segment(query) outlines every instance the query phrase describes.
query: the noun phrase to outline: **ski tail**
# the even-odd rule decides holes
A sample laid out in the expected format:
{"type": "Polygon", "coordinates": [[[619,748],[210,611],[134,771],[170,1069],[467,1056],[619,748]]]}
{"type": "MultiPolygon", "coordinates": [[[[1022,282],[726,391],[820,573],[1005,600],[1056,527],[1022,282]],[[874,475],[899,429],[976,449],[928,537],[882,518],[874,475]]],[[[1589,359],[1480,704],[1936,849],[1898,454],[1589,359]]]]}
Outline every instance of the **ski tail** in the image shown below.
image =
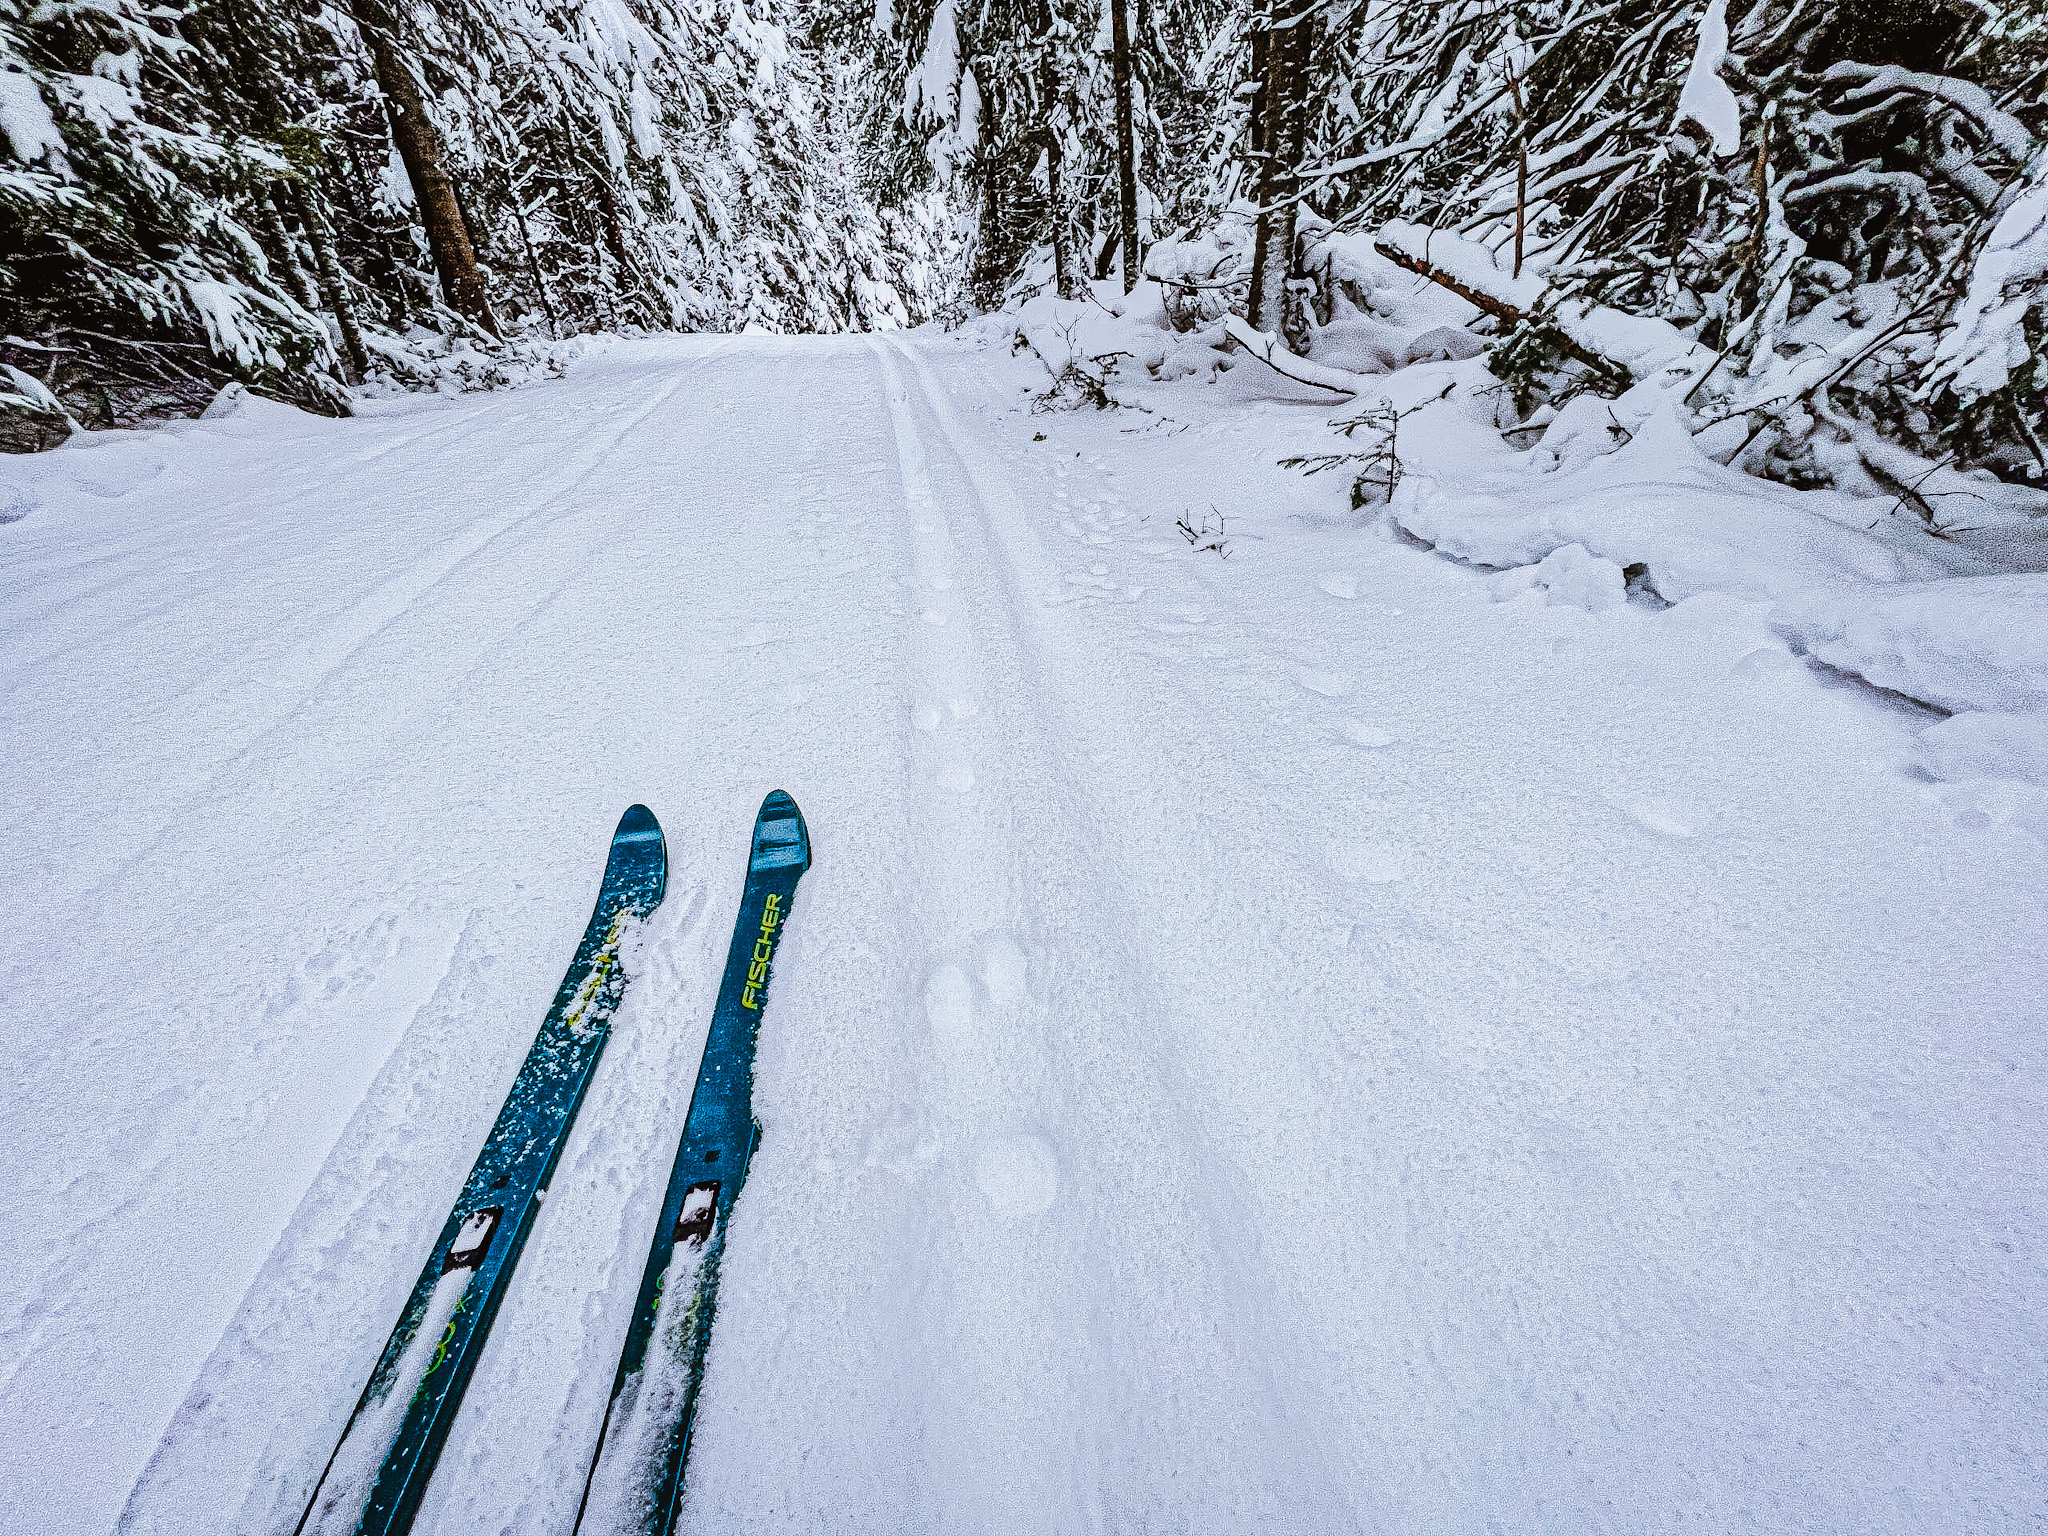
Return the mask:
{"type": "Polygon", "coordinates": [[[578,1512],[576,1528],[669,1536],[678,1515],[694,1417],[711,1331],[725,1230],[759,1137],[751,1105],[755,1049],[773,963],[798,882],[811,863],[810,840],[801,812],[789,795],[777,790],[765,797],[754,825],[747,877],[698,1077],[578,1512]]]}
{"type": "Polygon", "coordinates": [[[629,924],[651,915],[664,895],[667,867],[662,829],[648,808],[635,804],[624,813],[614,835],[598,900],[562,984],[379,1360],[295,1528],[295,1536],[398,1536],[409,1530],[604,1047],[625,983],[619,951],[629,924]]]}

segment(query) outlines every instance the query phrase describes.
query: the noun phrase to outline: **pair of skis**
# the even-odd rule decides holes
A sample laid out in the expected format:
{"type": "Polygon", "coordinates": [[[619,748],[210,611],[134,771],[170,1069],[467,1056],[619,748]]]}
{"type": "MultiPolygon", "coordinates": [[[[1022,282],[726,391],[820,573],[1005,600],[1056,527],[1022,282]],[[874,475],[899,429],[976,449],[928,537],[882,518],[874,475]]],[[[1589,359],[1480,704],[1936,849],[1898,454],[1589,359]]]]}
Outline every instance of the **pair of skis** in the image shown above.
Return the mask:
{"type": "MultiPolygon", "coordinates": [[[[666,891],[666,846],[653,813],[635,804],[617,825],[596,907],[551,1008],[332,1456],[299,1521],[294,1536],[401,1536],[409,1530],[604,1048],[625,983],[619,952],[629,924],[650,916],[666,891]]],[[[578,1515],[595,1536],[669,1536],[679,1511],[690,1430],[708,1342],[723,1234],[759,1134],[751,1110],[755,1042],[774,954],[798,881],[810,863],[807,831],[794,800],[776,790],[766,797],[755,822],[746,885],[700,1071],[578,1515]]]]}

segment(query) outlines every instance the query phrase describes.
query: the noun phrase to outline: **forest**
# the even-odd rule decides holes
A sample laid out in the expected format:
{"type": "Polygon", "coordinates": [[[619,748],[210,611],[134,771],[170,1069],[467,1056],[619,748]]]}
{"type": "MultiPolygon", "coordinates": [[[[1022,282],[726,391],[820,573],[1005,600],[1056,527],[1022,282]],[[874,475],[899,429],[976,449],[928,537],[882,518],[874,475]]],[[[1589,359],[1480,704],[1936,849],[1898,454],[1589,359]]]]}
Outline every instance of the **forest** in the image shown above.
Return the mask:
{"type": "Polygon", "coordinates": [[[494,386],[546,368],[561,345],[589,332],[866,330],[959,320],[1047,290],[1080,297],[1089,281],[1159,282],[1182,329],[1234,313],[1299,352],[1338,307],[1370,304],[1345,274],[1344,242],[1362,238],[1480,303],[1486,353],[1526,422],[1580,392],[1609,397],[1633,382],[1627,349],[1604,344],[1632,319],[1662,321],[1700,359],[1684,396],[1692,428],[1732,433],[1746,467],[1794,486],[1832,485],[1844,465],[1903,496],[1936,464],[2040,483],[2048,373],[2048,17],[2022,0],[1524,0],[812,0],[0,0],[0,223],[4,446],[42,449],[70,432],[198,411],[230,379],[315,411],[347,413],[351,390],[494,386]],[[1509,278],[1475,294],[1464,252],[1476,243],[1509,278]]]}
{"type": "Polygon", "coordinates": [[[2041,1532],[2048,1468],[2048,0],[0,0],[0,1019],[9,1090],[0,1155],[0,1536],[1173,1536],[2041,1532]]]}

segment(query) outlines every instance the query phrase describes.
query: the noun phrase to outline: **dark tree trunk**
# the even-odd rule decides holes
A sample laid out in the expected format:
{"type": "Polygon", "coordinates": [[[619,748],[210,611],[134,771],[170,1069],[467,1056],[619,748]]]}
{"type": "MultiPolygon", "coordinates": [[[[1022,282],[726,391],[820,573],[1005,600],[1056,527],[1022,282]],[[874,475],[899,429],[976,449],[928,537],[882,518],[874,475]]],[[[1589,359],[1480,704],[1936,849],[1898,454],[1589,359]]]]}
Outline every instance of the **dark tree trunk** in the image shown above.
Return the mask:
{"type": "Polygon", "coordinates": [[[270,188],[256,195],[260,214],[285,276],[302,304],[309,312],[321,308],[319,292],[299,260],[295,243],[286,227],[274,188],[270,188]]]}
{"type": "Polygon", "coordinates": [[[416,82],[397,49],[392,18],[383,0],[349,0],[371,54],[375,74],[386,101],[394,142],[405,165],[443,292],[451,308],[493,335],[500,335],[461,207],[441,157],[441,147],[416,82]]]}
{"type": "Polygon", "coordinates": [[[1276,0],[1268,17],[1263,98],[1264,135],[1257,187],[1258,216],[1250,294],[1250,322],[1258,330],[1284,335],[1289,329],[1288,281],[1293,267],[1298,205],[1291,194],[1303,148],[1305,121],[1303,94],[1306,72],[1309,17],[1313,0],[1276,0]]]}
{"type": "Polygon", "coordinates": [[[347,362],[353,366],[355,378],[349,382],[360,382],[368,370],[367,354],[317,186],[307,186],[294,182],[291,189],[301,223],[313,248],[323,299],[335,318],[341,334],[347,362]]]}
{"type": "Polygon", "coordinates": [[[1108,234],[1096,262],[1094,276],[1097,281],[1105,280],[1110,276],[1120,245],[1121,234],[1113,228],[1108,234]]]}
{"type": "Polygon", "coordinates": [[[1065,107],[1067,98],[1066,72],[1060,61],[1060,41],[1054,32],[1052,8],[1048,3],[1042,10],[1043,41],[1039,67],[1039,86],[1042,99],[1044,149],[1046,158],[1048,203],[1056,294],[1062,298],[1074,298],[1077,288],[1073,221],[1067,193],[1064,160],[1065,107]]]}
{"type": "Polygon", "coordinates": [[[1262,0],[1249,32],[1250,58],[1248,77],[1252,85],[1247,138],[1248,157],[1257,172],[1267,151],[1266,87],[1272,15],[1274,0],[1262,0]]]}
{"type": "Polygon", "coordinates": [[[618,277],[611,286],[614,310],[631,318],[637,314],[638,303],[624,299],[635,276],[635,270],[629,256],[615,193],[604,177],[596,175],[593,179],[606,247],[618,269],[618,277]]]}
{"type": "Polygon", "coordinates": [[[512,207],[516,226],[519,231],[529,273],[533,280],[552,337],[559,339],[562,333],[560,322],[555,310],[533,246],[524,211],[515,196],[512,207]]]}
{"type": "Polygon", "coordinates": [[[1138,232],[1131,54],[1126,0],[1111,0],[1113,65],[1117,142],[1119,197],[1118,235],[1123,251],[1123,288],[1128,294],[1136,285],[1142,263],[1138,232]]]}

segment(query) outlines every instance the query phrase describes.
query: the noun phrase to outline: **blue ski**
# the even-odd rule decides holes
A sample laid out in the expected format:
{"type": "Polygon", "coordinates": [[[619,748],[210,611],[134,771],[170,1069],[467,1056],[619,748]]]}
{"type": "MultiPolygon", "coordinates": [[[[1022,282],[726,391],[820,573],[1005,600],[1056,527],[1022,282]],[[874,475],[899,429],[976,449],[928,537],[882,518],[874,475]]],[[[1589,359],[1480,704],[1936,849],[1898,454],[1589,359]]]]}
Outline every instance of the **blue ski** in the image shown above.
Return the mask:
{"type": "Polygon", "coordinates": [[[723,1236],[759,1135],[751,1107],[756,1041],[773,959],[798,881],[811,862],[807,831],[795,801],[779,790],[765,798],[754,827],[748,876],[695,1088],[576,1522],[609,1536],[630,1531],[669,1536],[679,1512],[693,1419],[711,1330],[723,1236]]]}
{"type": "Polygon", "coordinates": [[[666,876],[665,845],[657,819],[644,806],[633,805],[617,825],[596,907],[540,1031],[339,1442],[297,1525],[302,1536],[401,1536],[410,1527],[607,1040],[625,982],[618,952],[627,922],[646,918],[663,899],[666,876]]]}

